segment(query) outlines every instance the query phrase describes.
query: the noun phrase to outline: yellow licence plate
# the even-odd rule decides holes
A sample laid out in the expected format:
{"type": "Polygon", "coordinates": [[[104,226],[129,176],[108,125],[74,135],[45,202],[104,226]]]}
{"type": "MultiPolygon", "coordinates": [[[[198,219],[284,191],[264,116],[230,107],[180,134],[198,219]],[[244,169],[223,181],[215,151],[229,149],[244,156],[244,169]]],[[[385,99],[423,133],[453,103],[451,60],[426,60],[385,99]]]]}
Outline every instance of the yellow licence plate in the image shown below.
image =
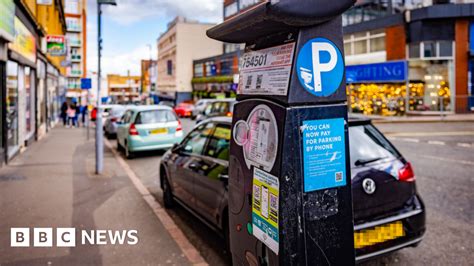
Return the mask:
{"type": "Polygon", "coordinates": [[[164,134],[168,133],[168,129],[166,128],[158,128],[160,129],[155,129],[150,131],[150,134],[164,134]]]}
{"type": "Polygon", "coordinates": [[[390,240],[405,236],[405,232],[404,231],[402,221],[398,221],[393,223],[383,225],[372,228],[354,232],[354,240],[356,249],[384,242],[390,240]]]}

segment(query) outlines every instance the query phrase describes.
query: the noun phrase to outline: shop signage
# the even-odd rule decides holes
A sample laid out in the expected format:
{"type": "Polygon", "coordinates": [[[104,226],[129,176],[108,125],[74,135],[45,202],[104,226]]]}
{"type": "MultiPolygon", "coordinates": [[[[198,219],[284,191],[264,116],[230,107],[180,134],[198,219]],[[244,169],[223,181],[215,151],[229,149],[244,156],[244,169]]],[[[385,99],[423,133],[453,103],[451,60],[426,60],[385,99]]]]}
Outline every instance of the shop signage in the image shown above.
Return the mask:
{"type": "Polygon", "coordinates": [[[15,6],[13,0],[4,0],[0,1],[0,37],[7,39],[9,41],[13,41],[15,32],[14,30],[15,6]]]}
{"type": "Polygon", "coordinates": [[[406,81],[407,77],[407,73],[406,69],[407,63],[406,61],[389,61],[389,62],[370,64],[359,65],[349,66],[346,67],[346,77],[347,83],[374,82],[402,82],[406,81]]]}
{"type": "Polygon", "coordinates": [[[48,35],[46,36],[47,48],[47,53],[52,56],[62,56],[66,55],[66,53],[65,36],[61,35],[48,35]]]}
{"type": "Polygon", "coordinates": [[[469,42],[470,46],[470,54],[473,55],[474,55],[474,22],[471,21],[470,24],[470,34],[469,32],[470,40],[469,42]]]}
{"type": "Polygon", "coordinates": [[[30,61],[35,63],[36,59],[36,41],[34,36],[20,20],[18,17],[15,17],[14,22],[14,26],[15,32],[14,41],[9,44],[9,48],[14,51],[21,55],[30,61]]]}

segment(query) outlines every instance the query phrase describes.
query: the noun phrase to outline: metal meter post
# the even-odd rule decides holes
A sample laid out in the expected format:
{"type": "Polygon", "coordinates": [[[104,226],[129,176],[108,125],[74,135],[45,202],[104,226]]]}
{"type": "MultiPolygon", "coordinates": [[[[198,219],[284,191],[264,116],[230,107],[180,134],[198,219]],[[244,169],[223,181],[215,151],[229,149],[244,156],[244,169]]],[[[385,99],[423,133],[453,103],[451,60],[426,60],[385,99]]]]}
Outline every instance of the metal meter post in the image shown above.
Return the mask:
{"type": "Polygon", "coordinates": [[[354,0],[281,0],[263,2],[207,31],[208,37],[230,43],[246,43],[245,51],[241,57],[240,74],[236,105],[234,109],[229,168],[229,226],[232,260],[235,265],[350,265],[355,264],[347,110],[341,14],[354,4],[354,0]]]}

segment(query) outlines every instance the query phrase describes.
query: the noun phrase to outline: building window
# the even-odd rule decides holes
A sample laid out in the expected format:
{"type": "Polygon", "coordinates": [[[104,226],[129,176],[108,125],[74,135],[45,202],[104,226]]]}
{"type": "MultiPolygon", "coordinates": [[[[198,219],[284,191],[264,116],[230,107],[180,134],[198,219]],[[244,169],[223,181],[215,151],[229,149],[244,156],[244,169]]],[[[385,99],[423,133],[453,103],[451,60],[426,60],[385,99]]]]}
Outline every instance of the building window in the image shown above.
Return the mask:
{"type": "Polygon", "coordinates": [[[194,76],[197,77],[202,77],[203,75],[203,65],[202,63],[198,63],[194,65],[194,76]]]}
{"type": "Polygon", "coordinates": [[[420,43],[411,43],[413,44],[409,44],[409,58],[420,58],[420,43]]]}
{"type": "Polygon", "coordinates": [[[424,59],[449,59],[453,57],[453,41],[426,41],[424,42],[416,43],[412,43],[408,45],[408,58],[413,59],[421,58],[424,59]]]}
{"type": "Polygon", "coordinates": [[[438,42],[439,48],[439,56],[442,57],[452,57],[453,55],[453,42],[451,41],[440,41],[438,42]]]}
{"type": "Polygon", "coordinates": [[[436,43],[431,41],[429,42],[424,42],[424,51],[423,53],[425,58],[430,57],[437,57],[436,48],[436,43]]]}
{"type": "Polygon", "coordinates": [[[381,30],[377,30],[368,32],[362,32],[344,36],[344,47],[346,55],[354,55],[365,54],[370,53],[381,52],[385,51],[385,32],[382,28],[381,30]]]}
{"type": "Polygon", "coordinates": [[[239,3],[239,9],[242,10],[243,10],[249,7],[258,3],[260,1],[258,0],[240,0],[239,3]]]}
{"type": "Polygon", "coordinates": [[[225,18],[233,15],[237,13],[238,11],[238,7],[237,2],[235,2],[231,4],[224,7],[224,16],[225,18]]]}
{"type": "Polygon", "coordinates": [[[171,76],[173,72],[172,69],[173,71],[172,67],[173,69],[173,65],[171,60],[167,60],[167,75],[170,75],[171,76]]]}
{"type": "Polygon", "coordinates": [[[65,5],[65,12],[71,14],[79,14],[79,0],[66,0],[65,5]]]}

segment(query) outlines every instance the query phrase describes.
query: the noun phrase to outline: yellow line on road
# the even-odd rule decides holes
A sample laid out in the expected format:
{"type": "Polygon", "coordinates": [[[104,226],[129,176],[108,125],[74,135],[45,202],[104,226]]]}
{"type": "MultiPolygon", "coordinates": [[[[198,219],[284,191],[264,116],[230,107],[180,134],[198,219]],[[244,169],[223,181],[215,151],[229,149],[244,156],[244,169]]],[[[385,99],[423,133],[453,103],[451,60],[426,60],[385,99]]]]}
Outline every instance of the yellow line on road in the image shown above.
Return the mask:
{"type": "Polygon", "coordinates": [[[458,163],[469,165],[474,165],[474,163],[473,161],[459,160],[453,159],[442,157],[433,156],[425,155],[421,155],[421,157],[425,157],[425,158],[438,160],[443,161],[449,162],[458,163]]]}
{"type": "Polygon", "coordinates": [[[128,164],[112,146],[108,140],[104,139],[105,144],[112,152],[114,156],[136,188],[159,220],[170,235],[193,266],[194,265],[208,265],[198,251],[189,241],[184,234],[175,223],[174,221],[163,208],[155,199],[128,164]]]}
{"type": "Polygon", "coordinates": [[[453,132],[399,132],[385,133],[386,136],[398,137],[419,136],[474,136],[474,132],[472,131],[455,131],[453,132]]]}

